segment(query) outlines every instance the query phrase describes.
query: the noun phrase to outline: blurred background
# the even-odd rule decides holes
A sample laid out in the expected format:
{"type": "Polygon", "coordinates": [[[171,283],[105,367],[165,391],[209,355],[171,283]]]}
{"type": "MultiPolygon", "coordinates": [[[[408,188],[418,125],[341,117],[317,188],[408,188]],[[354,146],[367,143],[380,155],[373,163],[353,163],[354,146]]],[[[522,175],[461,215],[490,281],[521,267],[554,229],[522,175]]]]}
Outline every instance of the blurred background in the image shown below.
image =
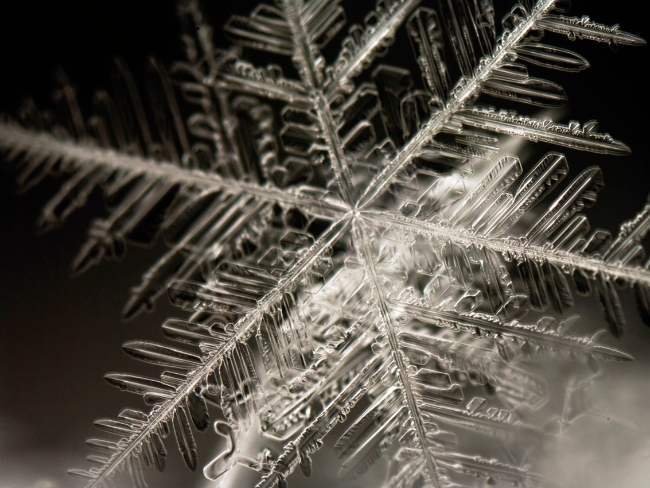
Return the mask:
{"type": "MultiPolygon", "coordinates": [[[[60,185],[53,177],[26,195],[15,195],[11,174],[0,174],[0,481],[0,488],[55,488],[83,486],[64,473],[71,467],[85,467],[84,439],[98,435],[91,422],[96,418],[113,416],[126,406],[143,407],[137,396],[124,394],[101,379],[105,372],[128,371],[156,375],[159,371],[134,362],[121,352],[121,343],[131,339],[161,339],[159,326],[167,316],[184,316],[161,297],[153,314],[143,314],[126,323],[119,316],[130,289],[164,249],[161,243],[151,250],[131,246],[123,262],[103,263],[73,281],[68,274],[68,267],[86,237],[86,229],[92,218],[103,213],[101,196],[94,192],[84,210],[75,213],[60,231],[36,238],[32,227],[41,208],[60,185]]],[[[33,96],[38,106],[48,107],[55,66],[62,66],[77,89],[82,106],[88,105],[95,89],[109,87],[113,56],[123,56],[138,80],[149,55],[155,55],[167,65],[183,56],[174,2],[169,0],[114,0],[102,3],[78,0],[4,1],[0,7],[0,111],[15,113],[23,96],[33,96]]],[[[650,460],[648,409],[650,401],[650,330],[634,318],[632,294],[621,293],[629,321],[627,333],[621,340],[608,339],[610,344],[635,356],[636,363],[604,364],[602,375],[586,397],[593,413],[576,423],[571,440],[538,454],[535,464],[572,487],[648,487],[650,460]]],[[[648,48],[621,48],[616,54],[605,45],[576,41],[575,49],[593,64],[586,72],[564,76],[555,72],[547,75],[564,86],[570,101],[561,121],[600,119],[602,130],[631,146],[633,155],[619,158],[565,151],[574,175],[589,165],[601,165],[606,183],[595,208],[588,212],[592,226],[617,231],[618,225],[641,209],[650,191],[647,150],[648,116],[648,79],[641,75],[648,67],[648,48]]],[[[587,14],[605,24],[621,23],[621,29],[650,39],[646,2],[597,2],[574,0],[571,15],[587,14]]],[[[314,456],[315,472],[309,481],[296,474],[289,485],[316,487],[376,485],[386,466],[380,462],[360,483],[344,484],[336,480],[337,464],[330,450],[324,449],[314,456]]],[[[190,475],[171,444],[168,469],[163,477],[148,469],[147,482],[154,488],[209,486],[199,473],[190,475]]],[[[248,14],[257,2],[241,0],[234,2],[207,2],[210,23],[218,28],[233,13],[248,14]]],[[[219,452],[221,440],[211,431],[197,436],[201,466],[219,452]]],[[[604,321],[598,310],[583,310],[583,319],[601,326],[604,321]]],[[[228,45],[217,28],[216,46],[228,45]]],[[[343,2],[352,13],[360,6],[357,2],[343,2]]]]}

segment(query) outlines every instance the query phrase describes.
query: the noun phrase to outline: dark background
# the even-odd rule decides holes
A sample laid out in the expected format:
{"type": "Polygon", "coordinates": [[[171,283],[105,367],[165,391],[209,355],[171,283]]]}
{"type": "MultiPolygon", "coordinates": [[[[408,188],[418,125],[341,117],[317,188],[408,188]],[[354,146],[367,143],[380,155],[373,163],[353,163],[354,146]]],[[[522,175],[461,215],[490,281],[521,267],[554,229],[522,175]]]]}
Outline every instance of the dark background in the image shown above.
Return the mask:
{"type": "MultiPolygon", "coordinates": [[[[109,387],[101,378],[108,371],[158,372],[134,363],[121,352],[120,343],[130,339],[160,339],[159,326],[168,315],[180,315],[161,298],[153,315],[145,314],[126,324],[119,316],[129,290],[163,250],[161,244],[151,250],[131,247],[124,262],[102,264],[74,281],[68,277],[68,267],[85,238],[87,225],[93,217],[102,214],[101,196],[97,194],[59,232],[36,238],[31,230],[39,211],[61,182],[51,179],[22,197],[14,194],[11,175],[1,174],[0,186],[0,397],[0,488],[55,488],[78,485],[64,473],[70,467],[83,467],[86,450],[82,440],[98,434],[91,425],[95,418],[115,415],[123,406],[140,406],[140,400],[109,387]]],[[[40,107],[48,107],[55,66],[63,66],[70,80],[77,86],[82,109],[96,88],[107,87],[115,54],[124,57],[138,79],[149,55],[155,55],[167,65],[183,56],[174,2],[166,0],[114,1],[99,4],[80,0],[24,1],[4,1],[0,7],[0,111],[14,114],[23,96],[32,96],[40,107]]],[[[588,213],[593,226],[615,230],[622,220],[631,218],[643,205],[650,190],[647,153],[648,109],[648,48],[625,48],[614,54],[606,45],[576,41],[574,48],[592,62],[589,71],[567,76],[553,72],[546,75],[564,85],[571,102],[561,121],[599,119],[602,129],[633,148],[633,155],[619,158],[565,151],[575,176],[585,166],[601,165],[607,186],[599,195],[597,208],[588,213]]],[[[650,349],[650,335],[636,320],[630,320],[630,333],[615,346],[633,353],[639,359],[635,366],[605,365],[610,408],[629,407],[629,422],[647,430],[643,407],[650,400],[647,376],[643,374],[650,349]]],[[[593,2],[574,0],[573,15],[586,14],[606,24],[620,23],[622,29],[650,39],[645,1],[593,2]]],[[[586,463],[598,462],[603,473],[593,486],[642,486],[630,481],[623,485],[615,481],[626,465],[598,450],[594,458],[580,459],[586,463]]],[[[179,457],[169,445],[170,470],[166,479],[147,472],[150,487],[191,486],[179,457]]],[[[247,14],[256,2],[216,2],[209,7],[211,24],[222,25],[232,12],[247,14]]],[[[202,465],[219,448],[214,446],[214,433],[196,436],[206,446],[199,449],[202,465]]],[[[647,449],[620,434],[630,459],[647,449]]],[[[314,478],[307,486],[327,486],[332,472],[314,478]]],[[[355,2],[344,2],[350,17],[354,17],[355,2]]],[[[216,44],[224,47],[227,41],[218,33],[216,44]]],[[[598,314],[586,314],[595,321],[603,321],[598,314]]],[[[634,304],[626,295],[624,305],[631,308],[634,304]]],[[[650,464],[648,453],[639,458],[650,464]]]]}

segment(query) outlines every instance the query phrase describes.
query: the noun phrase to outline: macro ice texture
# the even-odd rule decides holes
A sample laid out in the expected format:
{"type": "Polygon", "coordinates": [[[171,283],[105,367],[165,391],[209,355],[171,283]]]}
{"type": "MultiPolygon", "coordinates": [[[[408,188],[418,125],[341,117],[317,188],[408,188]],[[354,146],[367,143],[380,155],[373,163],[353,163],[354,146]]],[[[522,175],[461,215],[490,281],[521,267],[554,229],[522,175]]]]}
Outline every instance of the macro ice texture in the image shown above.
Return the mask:
{"type": "Polygon", "coordinates": [[[146,466],[164,470],[168,450],[178,450],[187,466],[213,481],[231,483],[246,470],[258,472],[257,487],[287,486],[295,469],[310,477],[313,457],[321,447],[335,450],[342,481],[357,480],[382,456],[389,462],[383,487],[552,486],[562,482],[539,474],[530,453],[570,436],[572,422],[583,414],[580,395],[597,377],[601,361],[630,361],[632,356],[602,343],[604,333],[619,336],[626,325],[619,294],[634,293],[642,320],[650,322],[650,267],[641,244],[650,226],[650,204],[613,234],[591,227],[582,210],[592,206],[604,182],[596,165],[571,177],[563,147],[612,157],[629,154],[629,147],[599,130],[597,121],[562,122],[528,107],[561,107],[568,99],[561,85],[536,75],[578,72],[590,66],[585,58],[563,46],[562,37],[626,47],[646,44],[636,35],[567,12],[567,2],[547,0],[519,2],[499,13],[489,0],[379,0],[358,25],[347,26],[343,2],[286,0],[261,4],[248,16],[234,16],[224,25],[232,47],[214,47],[211,28],[195,0],[179,1],[187,58],[167,68],[152,59],[149,78],[139,87],[123,62],[116,63],[115,93],[97,92],[92,116],[81,115],[72,87],[61,74],[57,116],[26,105],[18,121],[6,116],[0,124],[0,145],[18,170],[18,184],[28,189],[53,172],[71,175],[44,209],[38,224],[41,231],[58,227],[98,186],[105,196],[109,215],[94,221],[72,268],[76,274],[124,253],[128,242],[149,243],[160,233],[170,248],[143,277],[123,311],[128,319],[149,308],[163,293],[188,316],[168,319],[161,328],[168,342],[133,341],[123,344],[126,354],[164,368],[158,378],[126,373],[107,373],[107,382],[144,398],[146,409],[124,409],[116,418],[98,419],[95,426],[112,436],[88,440],[93,468],[70,470],[90,487],[120,486],[126,477],[135,487],[145,486],[146,466]],[[226,447],[214,460],[199,459],[194,432],[208,430],[225,439],[226,447]],[[606,330],[580,318],[574,311],[578,296],[602,304],[606,330]],[[525,142],[556,146],[536,158],[519,157],[525,142]],[[389,56],[394,42],[409,41],[411,59],[389,56]],[[325,437],[341,423],[345,427],[335,440],[325,437]]]}

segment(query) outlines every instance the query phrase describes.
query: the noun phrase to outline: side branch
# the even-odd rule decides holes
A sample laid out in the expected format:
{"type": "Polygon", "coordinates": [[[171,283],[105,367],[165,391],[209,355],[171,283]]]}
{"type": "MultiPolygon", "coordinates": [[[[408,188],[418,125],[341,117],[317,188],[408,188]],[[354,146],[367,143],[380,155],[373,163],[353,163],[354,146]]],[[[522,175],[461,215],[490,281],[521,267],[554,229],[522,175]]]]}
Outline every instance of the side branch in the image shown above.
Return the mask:
{"type": "Polygon", "coordinates": [[[316,451],[322,444],[322,439],[339,421],[343,421],[352,408],[367,391],[373,385],[379,380],[383,371],[384,357],[376,354],[368,363],[302,432],[296,440],[287,444],[282,453],[274,464],[271,472],[265,475],[255,488],[271,488],[276,487],[279,480],[287,477],[295,468],[304,456],[316,451]]]}

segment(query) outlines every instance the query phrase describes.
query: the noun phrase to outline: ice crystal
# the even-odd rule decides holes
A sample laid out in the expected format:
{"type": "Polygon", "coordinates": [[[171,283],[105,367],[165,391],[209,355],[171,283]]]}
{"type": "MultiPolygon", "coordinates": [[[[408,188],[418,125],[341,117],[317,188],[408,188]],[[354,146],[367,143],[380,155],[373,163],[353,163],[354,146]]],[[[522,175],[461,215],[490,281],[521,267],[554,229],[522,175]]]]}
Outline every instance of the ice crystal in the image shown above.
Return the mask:
{"type": "Polygon", "coordinates": [[[69,471],[92,487],[109,486],[124,474],[138,487],[145,486],[145,466],[164,470],[168,449],[175,444],[188,467],[219,483],[241,466],[259,473],[257,487],[284,486],[296,467],[310,477],[313,457],[339,422],[346,426],[334,444],[342,480],[358,478],[383,456],[389,461],[385,487],[504,485],[545,486],[555,482],[537,474],[525,451],[552,437],[561,438],[581,411],[574,403],[605,361],[629,361],[630,355],[601,343],[602,333],[573,312],[577,295],[600,301],[610,334],[620,336],[626,324],[618,292],[630,288],[646,323],[650,315],[650,261],[646,261],[642,241],[650,226],[650,203],[615,234],[591,228],[582,210],[593,205],[604,181],[596,165],[571,178],[563,148],[613,156],[627,155],[629,147],[600,130],[595,121],[565,123],[519,106],[559,107],[568,100],[561,85],[536,76],[550,71],[577,72],[590,66],[585,58],[563,46],[562,37],[622,46],[644,45],[642,38],[587,18],[571,16],[564,1],[525,0],[501,12],[488,0],[379,0],[360,23],[348,27],[342,2],[323,0],[283,0],[259,5],[249,16],[234,16],[223,27],[233,46],[215,47],[211,28],[195,0],[179,1],[187,57],[167,69],[153,59],[147,84],[139,88],[124,63],[117,62],[114,95],[98,92],[92,117],[83,117],[65,76],[57,93],[58,116],[26,106],[18,122],[6,116],[0,124],[0,145],[18,171],[18,183],[27,189],[57,171],[71,176],[44,209],[38,224],[42,231],[57,227],[99,187],[106,198],[109,216],[94,221],[72,268],[76,274],[124,252],[127,242],[150,243],[161,233],[169,247],[134,290],[123,314],[129,318],[150,307],[162,293],[190,316],[168,319],[161,328],[166,338],[184,346],[136,340],[123,344],[126,354],[164,368],[159,378],[119,373],[105,375],[110,384],[144,397],[148,410],[125,409],[115,418],[98,420],[95,426],[115,437],[86,441],[103,454],[89,457],[96,467],[69,471]],[[226,439],[227,448],[210,462],[199,458],[193,432],[211,430],[226,439]],[[522,140],[557,146],[537,159],[518,155],[522,140]],[[412,61],[389,56],[394,42],[409,41],[414,55],[412,61]],[[263,439],[252,453],[244,441],[257,434],[263,439]],[[557,373],[572,364],[572,374],[557,373]]]}

